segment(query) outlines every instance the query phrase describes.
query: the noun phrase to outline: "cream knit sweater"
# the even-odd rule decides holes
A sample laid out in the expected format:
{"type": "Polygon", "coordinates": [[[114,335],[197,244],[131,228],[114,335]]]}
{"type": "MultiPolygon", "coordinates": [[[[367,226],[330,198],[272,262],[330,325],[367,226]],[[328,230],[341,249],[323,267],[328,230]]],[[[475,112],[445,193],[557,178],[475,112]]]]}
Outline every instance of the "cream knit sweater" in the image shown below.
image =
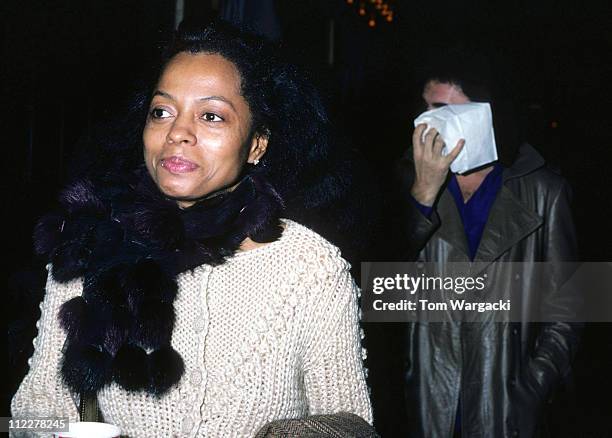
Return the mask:
{"type": "MultiPolygon", "coordinates": [[[[271,420],[342,411],[352,412],[372,423],[372,414],[362,361],[357,301],[358,290],[350,277],[348,263],[341,258],[338,249],[307,228],[285,219],[286,229],[279,240],[252,250],[238,253],[218,267],[203,265],[178,277],[179,292],[174,305],[177,316],[171,344],[181,355],[185,363],[185,372],[179,384],[159,399],[141,392],[128,392],[114,383],[100,390],[98,399],[105,421],[120,426],[123,436],[148,438],[159,437],[250,437],[271,420]]],[[[11,402],[12,416],[68,416],[72,422],[77,420],[77,395],[71,394],[62,383],[59,373],[62,346],[66,337],[58,322],[58,309],[65,301],[82,293],[81,280],[60,284],[49,275],[34,351],[29,370],[11,402]]]]}

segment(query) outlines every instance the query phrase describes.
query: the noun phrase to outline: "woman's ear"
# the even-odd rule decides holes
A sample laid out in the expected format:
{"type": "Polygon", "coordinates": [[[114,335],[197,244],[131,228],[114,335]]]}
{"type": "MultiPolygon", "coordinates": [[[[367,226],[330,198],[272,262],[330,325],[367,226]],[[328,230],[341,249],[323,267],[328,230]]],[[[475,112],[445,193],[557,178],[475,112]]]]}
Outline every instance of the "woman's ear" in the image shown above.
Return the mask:
{"type": "Polygon", "coordinates": [[[262,132],[256,132],[253,137],[251,144],[247,161],[248,163],[256,165],[266,152],[268,144],[269,136],[269,131],[266,130],[262,132]]]}

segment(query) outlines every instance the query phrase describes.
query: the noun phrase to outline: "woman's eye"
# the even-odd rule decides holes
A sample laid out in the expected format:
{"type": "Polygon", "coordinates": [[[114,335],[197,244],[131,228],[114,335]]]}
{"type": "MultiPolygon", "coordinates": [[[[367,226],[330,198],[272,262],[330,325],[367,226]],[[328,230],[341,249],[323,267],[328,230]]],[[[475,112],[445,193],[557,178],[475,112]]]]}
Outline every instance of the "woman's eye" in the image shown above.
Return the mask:
{"type": "Polygon", "coordinates": [[[170,116],[170,114],[167,110],[160,108],[153,108],[150,112],[150,116],[154,119],[159,119],[166,118],[170,116]]]}
{"type": "Polygon", "coordinates": [[[202,117],[205,121],[212,122],[218,122],[223,121],[223,118],[214,113],[206,112],[208,113],[204,113],[202,117]]]}

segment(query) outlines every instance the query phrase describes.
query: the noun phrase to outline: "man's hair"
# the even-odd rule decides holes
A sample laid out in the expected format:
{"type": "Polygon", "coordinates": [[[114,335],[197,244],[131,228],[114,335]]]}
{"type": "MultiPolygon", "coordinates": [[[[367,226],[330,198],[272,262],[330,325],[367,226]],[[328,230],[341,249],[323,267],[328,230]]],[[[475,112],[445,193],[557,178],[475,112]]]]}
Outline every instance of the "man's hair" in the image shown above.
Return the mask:
{"type": "Polygon", "coordinates": [[[491,102],[497,92],[492,67],[488,58],[475,51],[460,47],[454,47],[430,52],[419,73],[419,81],[422,89],[429,81],[434,81],[456,85],[462,89],[463,93],[473,101],[482,101],[491,102]]]}

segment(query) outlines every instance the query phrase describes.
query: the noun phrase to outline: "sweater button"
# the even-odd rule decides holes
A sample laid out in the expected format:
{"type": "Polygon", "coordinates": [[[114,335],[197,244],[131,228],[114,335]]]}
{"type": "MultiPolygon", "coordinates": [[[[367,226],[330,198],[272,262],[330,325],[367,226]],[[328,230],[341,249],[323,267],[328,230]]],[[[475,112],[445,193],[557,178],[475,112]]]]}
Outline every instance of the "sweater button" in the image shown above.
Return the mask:
{"type": "Polygon", "coordinates": [[[193,420],[189,417],[185,417],[183,420],[182,425],[182,429],[183,433],[187,433],[190,432],[193,427],[193,420]]]}
{"type": "Polygon", "coordinates": [[[194,327],[195,332],[199,333],[203,331],[205,327],[205,321],[202,319],[198,318],[194,323],[193,329],[194,327]]]}
{"type": "Polygon", "coordinates": [[[199,385],[202,381],[202,376],[201,372],[197,370],[193,370],[190,374],[190,382],[195,385],[199,385]]]}

